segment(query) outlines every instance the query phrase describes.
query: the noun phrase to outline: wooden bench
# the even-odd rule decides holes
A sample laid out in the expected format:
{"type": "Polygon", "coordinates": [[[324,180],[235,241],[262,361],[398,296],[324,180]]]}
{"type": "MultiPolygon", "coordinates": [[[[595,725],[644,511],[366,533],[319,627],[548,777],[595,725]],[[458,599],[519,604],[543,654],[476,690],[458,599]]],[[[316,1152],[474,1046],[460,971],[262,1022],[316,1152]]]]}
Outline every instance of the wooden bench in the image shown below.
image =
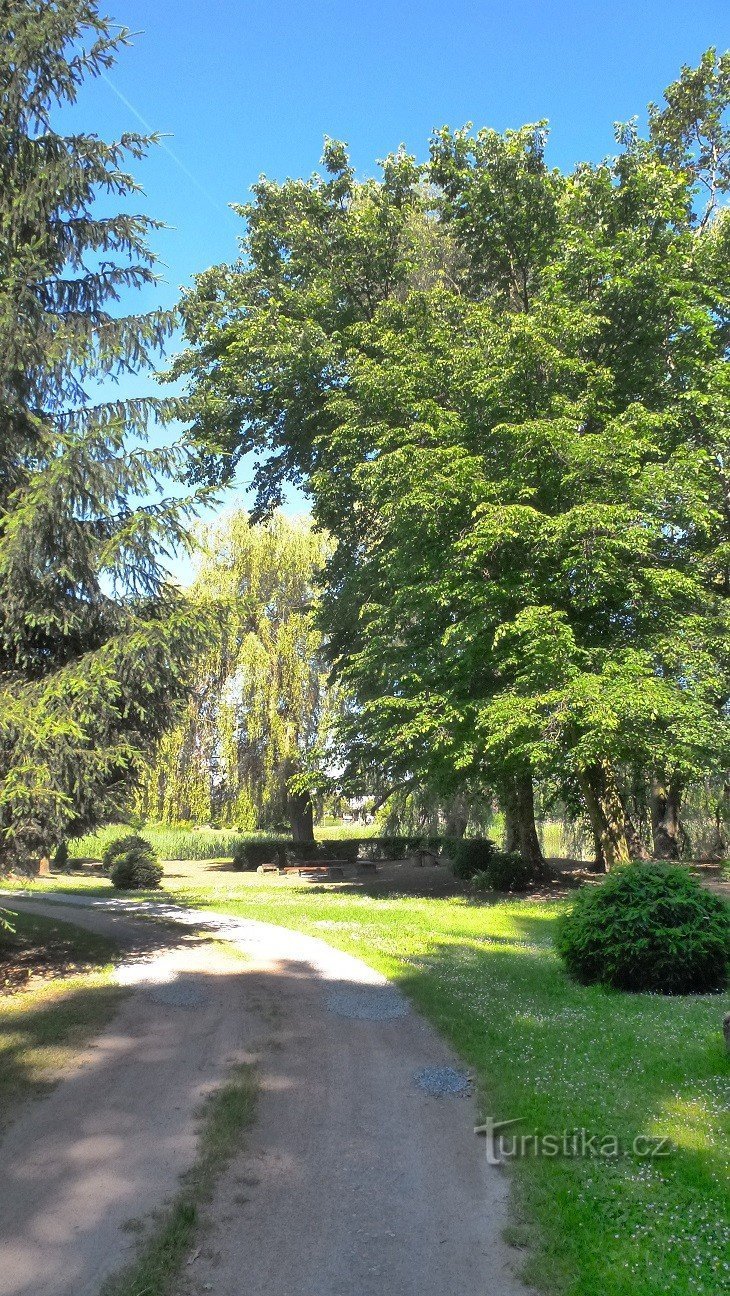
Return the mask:
{"type": "Polygon", "coordinates": [[[285,874],[296,873],[300,876],[307,876],[311,878],[321,878],[344,877],[344,871],[347,861],[334,859],[317,859],[313,860],[302,860],[283,866],[280,871],[285,874]]]}
{"type": "Polygon", "coordinates": [[[259,865],[256,870],[258,874],[274,873],[281,875],[293,874],[325,877],[344,876],[345,869],[350,866],[362,872],[373,873],[377,872],[377,866],[375,861],[366,860],[360,861],[350,861],[342,859],[314,859],[312,860],[301,860],[282,865],[272,862],[259,865]]]}

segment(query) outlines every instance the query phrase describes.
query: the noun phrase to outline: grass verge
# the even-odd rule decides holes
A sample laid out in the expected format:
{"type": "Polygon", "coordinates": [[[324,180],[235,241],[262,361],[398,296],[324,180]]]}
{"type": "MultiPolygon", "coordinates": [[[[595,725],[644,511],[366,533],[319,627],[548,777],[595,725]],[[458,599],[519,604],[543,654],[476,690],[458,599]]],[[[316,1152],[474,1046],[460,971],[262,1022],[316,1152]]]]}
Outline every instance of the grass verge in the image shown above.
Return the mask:
{"type": "Polygon", "coordinates": [[[109,1020],[125,990],[112,983],[115,945],[108,940],[67,923],[26,914],[12,914],[15,933],[0,941],[0,968],[20,969],[31,977],[22,988],[11,987],[11,992],[0,994],[0,1126],[5,1125],[23,1100],[49,1091],[80,1050],[109,1020]]]}
{"type": "Polygon", "coordinates": [[[232,1070],[226,1083],[211,1095],[201,1114],[201,1128],[196,1162],[183,1178],[181,1190],[171,1205],[157,1217],[150,1237],[144,1241],[134,1262],[120,1274],[113,1277],[103,1286],[100,1296],[166,1296],[174,1291],[187,1255],[195,1238],[199,1222],[199,1207],[209,1199],[218,1176],[240,1146],[240,1137],[249,1127],[254,1117],[257,1087],[254,1070],[250,1064],[241,1064],[232,1070]]]}

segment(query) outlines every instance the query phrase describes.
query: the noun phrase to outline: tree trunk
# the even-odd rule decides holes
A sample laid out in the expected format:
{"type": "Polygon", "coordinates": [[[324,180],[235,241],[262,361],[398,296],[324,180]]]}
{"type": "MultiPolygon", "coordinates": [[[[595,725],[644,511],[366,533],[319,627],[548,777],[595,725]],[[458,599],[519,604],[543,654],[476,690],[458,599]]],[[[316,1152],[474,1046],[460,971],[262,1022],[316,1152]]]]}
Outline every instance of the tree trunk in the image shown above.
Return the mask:
{"type": "Polygon", "coordinates": [[[588,871],[599,873],[606,873],[606,864],[600,832],[597,829],[596,825],[591,820],[591,828],[594,844],[594,860],[588,871]]]}
{"type": "Polygon", "coordinates": [[[652,789],[652,806],[653,858],[675,860],[679,858],[681,830],[680,820],[681,788],[660,779],[654,779],[652,789]]]}
{"type": "Polygon", "coordinates": [[[292,836],[295,841],[314,841],[313,816],[313,807],[311,797],[308,790],[295,793],[290,793],[288,797],[288,816],[290,821],[292,836]]]}
{"type": "Polygon", "coordinates": [[[448,802],[444,810],[444,836],[451,838],[463,838],[468,824],[469,812],[465,799],[461,797],[456,797],[448,802]]]}
{"type": "Polygon", "coordinates": [[[619,864],[628,863],[631,857],[627,833],[627,817],[611,767],[606,761],[578,772],[578,779],[586,804],[597,848],[597,857],[600,856],[607,871],[619,864]]]}
{"type": "Polygon", "coordinates": [[[527,772],[516,776],[507,785],[504,797],[505,823],[505,851],[518,853],[535,867],[537,874],[545,874],[546,868],[535,825],[533,784],[531,774],[527,772]]]}
{"type": "Polygon", "coordinates": [[[626,834],[630,857],[633,859],[646,860],[650,859],[650,854],[633,817],[624,806],[626,834]]]}
{"type": "Polygon", "coordinates": [[[727,806],[730,801],[730,782],[726,781],[723,785],[722,791],[715,804],[714,824],[710,837],[704,841],[701,853],[701,859],[724,859],[728,853],[728,842],[725,827],[727,820],[727,806]]]}
{"type": "Polygon", "coordinates": [[[50,860],[49,856],[45,854],[39,858],[37,869],[37,876],[42,877],[46,877],[50,876],[50,860]]]}

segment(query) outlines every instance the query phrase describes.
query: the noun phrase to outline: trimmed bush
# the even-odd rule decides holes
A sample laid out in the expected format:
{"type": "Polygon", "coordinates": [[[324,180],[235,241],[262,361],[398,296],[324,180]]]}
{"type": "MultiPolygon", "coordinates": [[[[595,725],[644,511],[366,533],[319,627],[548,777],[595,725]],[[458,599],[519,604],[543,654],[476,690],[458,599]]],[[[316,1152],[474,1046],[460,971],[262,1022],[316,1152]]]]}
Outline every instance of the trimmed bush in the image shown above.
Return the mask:
{"type": "Polygon", "coordinates": [[[128,834],[114,839],[109,842],[102,855],[102,866],[109,871],[117,858],[131,851],[148,851],[154,856],[153,848],[147,839],[137,834],[128,834]]]}
{"type": "MultiPolygon", "coordinates": [[[[140,837],[131,836],[126,839],[127,844],[124,849],[117,849],[111,859],[110,876],[112,883],[117,889],[150,889],[158,887],[163,875],[163,869],[149,843],[140,837]]],[[[112,843],[106,855],[116,843],[112,843]]]]}
{"type": "Polygon", "coordinates": [[[325,841],[286,841],[286,851],[288,858],[294,861],[326,860],[342,860],[353,863],[358,858],[361,844],[360,839],[347,839],[343,838],[325,841]]]}
{"type": "Polygon", "coordinates": [[[668,994],[699,993],[717,990],[725,983],[730,945],[730,905],[701,887],[686,869],[656,864],[632,864],[619,869],[598,886],[583,888],[569,913],[559,920],[555,945],[569,972],[583,983],[600,983],[619,990],[656,992],[668,994]]]}
{"type": "Polygon", "coordinates": [[[471,879],[472,885],[476,890],[491,890],[507,892],[525,892],[535,879],[534,868],[518,853],[495,851],[483,869],[475,873],[471,879]]]}
{"type": "Polygon", "coordinates": [[[383,836],[363,839],[364,858],[376,861],[380,860],[401,861],[416,850],[423,840],[420,836],[383,836]]]}
{"type": "Polygon", "coordinates": [[[455,840],[450,847],[450,856],[454,875],[461,880],[469,881],[479,872],[485,871],[496,850],[495,844],[489,839],[465,838],[455,840]]]}
{"type": "Polygon", "coordinates": [[[320,844],[321,857],[326,859],[343,860],[353,864],[359,858],[362,839],[356,838],[347,839],[342,838],[327,841],[320,844]]]}
{"type": "Polygon", "coordinates": [[[320,859],[325,857],[325,849],[318,841],[294,841],[290,839],[285,844],[285,851],[288,861],[308,861],[320,859]]]}
{"type": "Polygon", "coordinates": [[[236,843],[233,848],[232,857],[234,868],[246,871],[254,870],[262,864],[275,863],[280,866],[284,861],[285,851],[291,844],[288,840],[272,839],[265,841],[244,841],[236,843]]]}

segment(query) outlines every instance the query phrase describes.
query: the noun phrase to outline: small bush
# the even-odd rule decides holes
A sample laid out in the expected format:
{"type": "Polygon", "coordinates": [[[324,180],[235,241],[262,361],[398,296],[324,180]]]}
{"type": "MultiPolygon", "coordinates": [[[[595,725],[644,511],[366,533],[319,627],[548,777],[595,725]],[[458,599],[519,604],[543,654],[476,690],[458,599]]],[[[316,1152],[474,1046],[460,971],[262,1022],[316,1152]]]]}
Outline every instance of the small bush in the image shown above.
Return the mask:
{"type": "Polygon", "coordinates": [[[476,873],[485,871],[496,850],[495,844],[489,839],[464,838],[455,840],[450,847],[450,855],[454,875],[461,880],[468,881],[472,879],[476,873]]]}
{"type": "Polygon", "coordinates": [[[130,852],[141,851],[147,851],[154,855],[150,842],[139,834],[128,834],[111,840],[106,847],[102,856],[102,866],[108,870],[112,868],[117,858],[130,852]]]}
{"type": "Polygon", "coordinates": [[[493,890],[507,892],[525,892],[535,879],[534,867],[518,853],[495,851],[484,868],[475,873],[471,880],[473,888],[477,890],[493,890]]]}
{"type": "Polygon", "coordinates": [[[279,865],[283,863],[285,848],[291,844],[286,841],[272,839],[267,841],[242,841],[235,844],[232,851],[233,864],[234,868],[246,871],[254,870],[262,864],[275,863],[279,865]]]}
{"type": "Polygon", "coordinates": [[[434,836],[436,837],[428,837],[425,841],[426,848],[435,851],[441,857],[453,863],[454,855],[464,838],[434,836]]]}
{"type": "Polygon", "coordinates": [[[129,837],[126,848],[115,852],[110,867],[110,875],[112,883],[117,889],[150,889],[158,887],[163,875],[163,869],[151,847],[143,838],[129,837]]]}
{"type": "Polygon", "coordinates": [[[667,993],[701,993],[718,989],[725,983],[730,945],[730,907],[718,897],[702,889],[698,882],[684,868],[650,864],[631,864],[614,872],[600,886],[583,888],[571,910],[559,920],[555,945],[571,974],[584,983],[599,983],[621,990],[667,993]]]}
{"type": "Polygon", "coordinates": [[[118,856],[111,870],[110,876],[113,886],[119,889],[131,889],[146,890],[155,888],[159,886],[163,875],[163,868],[152,853],[137,851],[118,856]]]}

